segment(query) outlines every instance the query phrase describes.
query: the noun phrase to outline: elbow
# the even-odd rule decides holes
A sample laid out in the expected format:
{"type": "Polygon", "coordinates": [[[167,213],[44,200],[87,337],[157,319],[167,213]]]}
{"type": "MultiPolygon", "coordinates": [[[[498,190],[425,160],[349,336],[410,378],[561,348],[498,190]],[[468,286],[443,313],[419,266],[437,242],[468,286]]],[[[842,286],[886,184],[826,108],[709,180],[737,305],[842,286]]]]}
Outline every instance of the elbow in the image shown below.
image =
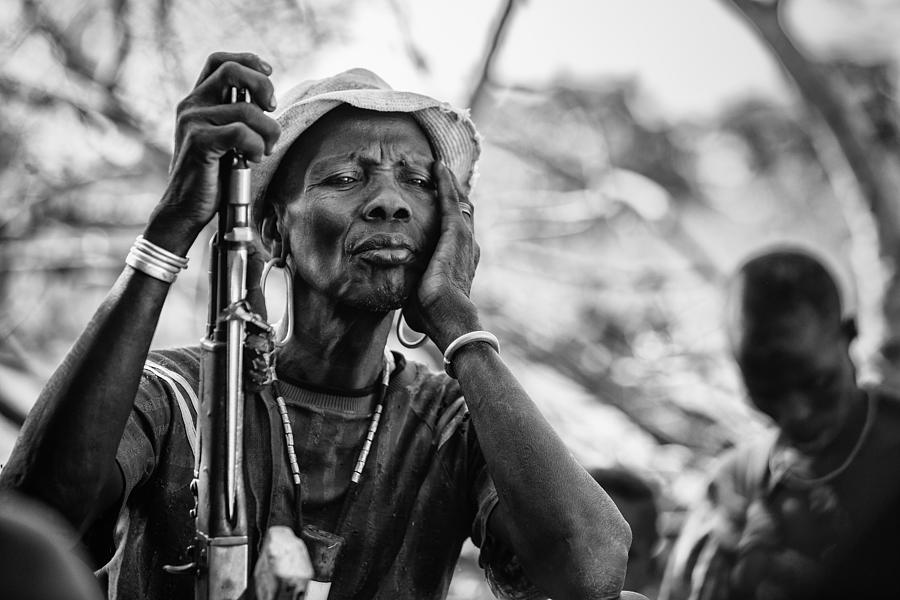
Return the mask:
{"type": "Polygon", "coordinates": [[[609,516],[596,525],[573,529],[558,541],[557,551],[551,554],[557,558],[544,564],[549,568],[539,584],[556,600],[571,599],[617,599],[623,589],[631,539],[631,530],[624,518],[617,513],[609,516]]]}
{"type": "Polygon", "coordinates": [[[585,559],[581,565],[582,575],[574,580],[581,582],[578,590],[573,590],[572,598],[594,598],[611,599],[618,598],[624,586],[630,546],[632,539],[631,529],[625,520],[616,514],[617,519],[610,519],[604,528],[595,528],[591,531],[585,532],[585,540],[577,542],[580,547],[586,548],[585,559]]]}
{"type": "Polygon", "coordinates": [[[67,521],[68,525],[81,534],[92,523],[100,508],[107,506],[110,502],[104,501],[103,493],[112,483],[102,477],[102,471],[94,469],[84,469],[82,473],[74,470],[55,472],[50,467],[44,468],[40,462],[35,461],[26,468],[3,469],[3,475],[0,479],[0,489],[12,492],[31,501],[37,502],[52,510],[67,521]]]}

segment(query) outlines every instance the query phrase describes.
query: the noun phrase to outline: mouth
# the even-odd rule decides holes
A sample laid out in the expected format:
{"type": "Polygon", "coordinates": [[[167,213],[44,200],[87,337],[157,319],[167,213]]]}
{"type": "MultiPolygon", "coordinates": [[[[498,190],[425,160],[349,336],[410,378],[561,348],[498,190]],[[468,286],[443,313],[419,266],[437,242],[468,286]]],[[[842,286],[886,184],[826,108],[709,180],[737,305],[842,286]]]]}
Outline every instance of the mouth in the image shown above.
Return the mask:
{"type": "Polygon", "coordinates": [[[824,426],[814,430],[792,431],[790,434],[793,446],[802,452],[814,452],[819,450],[830,441],[830,429],[824,426]]]}
{"type": "Polygon", "coordinates": [[[383,266],[397,266],[412,263],[416,256],[415,249],[405,236],[394,234],[376,234],[364,239],[358,244],[351,247],[350,255],[373,264],[383,266]]]}

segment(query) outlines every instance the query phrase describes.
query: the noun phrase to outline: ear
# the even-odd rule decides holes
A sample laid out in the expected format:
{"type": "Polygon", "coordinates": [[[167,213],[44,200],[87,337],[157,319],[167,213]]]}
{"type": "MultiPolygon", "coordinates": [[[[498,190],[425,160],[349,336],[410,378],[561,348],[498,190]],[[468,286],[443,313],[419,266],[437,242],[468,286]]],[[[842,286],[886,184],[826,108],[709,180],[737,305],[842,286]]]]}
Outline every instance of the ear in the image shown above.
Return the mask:
{"type": "Polygon", "coordinates": [[[842,320],[841,327],[842,334],[846,337],[848,343],[853,341],[858,335],[858,330],[856,320],[854,317],[847,317],[842,320]]]}
{"type": "Polygon", "coordinates": [[[268,213],[264,218],[260,230],[261,240],[264,246],[272,257],[282,257],[285,253],[285,249],[279,226],[280,222],[280,217],[274,209],[268,213]]]}

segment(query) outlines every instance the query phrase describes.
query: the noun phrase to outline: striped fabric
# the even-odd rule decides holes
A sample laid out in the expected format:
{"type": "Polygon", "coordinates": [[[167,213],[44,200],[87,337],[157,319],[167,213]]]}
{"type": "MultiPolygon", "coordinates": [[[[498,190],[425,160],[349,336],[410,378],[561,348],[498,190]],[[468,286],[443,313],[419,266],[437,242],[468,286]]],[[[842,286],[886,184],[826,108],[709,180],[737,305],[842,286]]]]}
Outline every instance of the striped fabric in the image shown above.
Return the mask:
{"type": "Polygon", "coordinates": [[[155,375],[166,385],[176,400],[187,436],[186,436],[196,462],[198,455],[198,438],[196,425],[199,408],[198,392],[193,389],[186,379],[176,372],[148,359],[144,367],[145,372],[155,375]]]}

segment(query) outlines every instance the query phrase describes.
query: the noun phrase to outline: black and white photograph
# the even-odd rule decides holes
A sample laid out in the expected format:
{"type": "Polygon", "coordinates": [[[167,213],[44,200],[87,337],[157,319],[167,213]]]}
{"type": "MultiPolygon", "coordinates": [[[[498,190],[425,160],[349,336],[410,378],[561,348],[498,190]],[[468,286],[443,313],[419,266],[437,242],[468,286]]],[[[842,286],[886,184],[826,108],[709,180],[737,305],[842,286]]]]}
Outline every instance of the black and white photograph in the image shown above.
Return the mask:
{"type": "Polygon", "coordinates": [[[792,600],[900,598],[900,10],[894,0],[98,0],[5,0],[0,20],[0,597],[7,600],[792,600]]]}

